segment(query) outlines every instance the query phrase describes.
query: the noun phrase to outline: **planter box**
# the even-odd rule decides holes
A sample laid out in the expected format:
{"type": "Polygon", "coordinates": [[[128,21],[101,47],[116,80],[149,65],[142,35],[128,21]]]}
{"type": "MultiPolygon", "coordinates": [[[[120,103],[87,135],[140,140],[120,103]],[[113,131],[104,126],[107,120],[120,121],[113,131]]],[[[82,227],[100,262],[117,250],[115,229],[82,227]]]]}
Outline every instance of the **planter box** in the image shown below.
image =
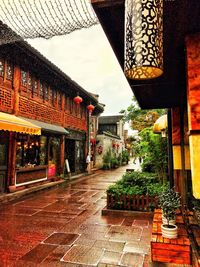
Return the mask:
{"type": "Polygon", "coordinates": [[[151,243],[151,257],[152,261],[155,261],[167,263],[172,263],[185,265],[186,264],[190,265],[191,263],[191,251],[190,240],[186,229],[184,223],[180,220],[181,223],[177,223],[178,229],[178,236],[176,239],[172,239],[164,238],[161,233],[161,225],[162,223],[161,218],[161,214],[160,212],[160,217],[158,217],[159,213],[154,213],[152,232],[151,243]]]}
{"type": "Polygon", "coordinates": [[[128,210],[139,211],[151,211],[155,208],[158,208],[158,198],[157,196],[141,195],[128,195],[114,196],[110,194],[107,194],[107,208],[110,209],[128,210]]]}

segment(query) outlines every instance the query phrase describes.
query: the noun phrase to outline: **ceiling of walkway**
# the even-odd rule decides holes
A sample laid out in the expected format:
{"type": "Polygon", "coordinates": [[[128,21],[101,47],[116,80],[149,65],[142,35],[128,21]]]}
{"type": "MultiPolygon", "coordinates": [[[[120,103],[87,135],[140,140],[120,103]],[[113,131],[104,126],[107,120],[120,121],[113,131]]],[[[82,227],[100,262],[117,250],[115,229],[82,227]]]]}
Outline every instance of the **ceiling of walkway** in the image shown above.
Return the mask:
{"type": "MultiPolygon", "coordinates": [[[[186,83],[186,74],[185,41],[185,36],[199,32],[200,32],[200,4],[199,0],[163,0],[163,17],[163,23],[164,31],[163,35],[164,47],[164,74],[160,77],[155,79],[144,81],[128,80],[129,83],[142,109],[143,108],[163,108],[179,106],[184,98],[186,83]]],[[[123,70],[124,63],[124,22],[125,0],[92,0],[93,6],[103,28],[123,70]]]]}

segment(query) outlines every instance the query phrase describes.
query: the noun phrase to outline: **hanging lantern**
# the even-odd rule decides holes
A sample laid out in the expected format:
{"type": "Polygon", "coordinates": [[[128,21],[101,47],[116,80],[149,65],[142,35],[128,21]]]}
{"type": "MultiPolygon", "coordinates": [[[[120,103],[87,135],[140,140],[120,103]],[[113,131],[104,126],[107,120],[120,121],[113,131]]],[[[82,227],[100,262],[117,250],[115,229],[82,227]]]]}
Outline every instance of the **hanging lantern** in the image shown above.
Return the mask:
{"type": "Polygon", "coordinates": [[[87,106],[87,108],[90,114],[92,113],[95,107],[91,104],[87,106]]]}
{"type": "Polygon", "coordinates": [[[75,103],[79,105],[82,101],[83,103],[83,99],[78,95],[75,97],[73,98],[75,99],[73,99],[75,103]]]}
{"type": "Polygon", "coordinates": [[[138,80],[149,79],[155,78],[160,76],[163,72],[163,23],[162,19],[163,15],[163,0],[126,0],[125,9],[125,56],[124,71],[127,78],[138,80]]]}

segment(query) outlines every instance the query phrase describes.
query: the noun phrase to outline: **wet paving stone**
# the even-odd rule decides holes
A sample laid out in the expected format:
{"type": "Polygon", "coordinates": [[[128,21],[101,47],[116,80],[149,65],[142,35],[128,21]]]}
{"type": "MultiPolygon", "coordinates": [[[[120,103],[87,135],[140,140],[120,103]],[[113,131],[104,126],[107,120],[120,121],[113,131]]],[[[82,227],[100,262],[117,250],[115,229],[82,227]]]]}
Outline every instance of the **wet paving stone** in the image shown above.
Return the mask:
{"type": "Polygon", "coordinates": [[[22,257],[21,258],[20,260],[36,263],[41,263],[52,251],[56,249],[57,246],[53,245],[45,244],[40,244],[37,246],[22,257]]]}
{"type": "Polygon", "coordinates": [[[124,252],[137,253],[148,254],[150,250],[150,243],[146,242],[144,243],[138,242],[140,241],[137,241],[133,242],[127,242],[124,247],[124,252]]]}
{"type": "Polygon", "coordinates": [[[100,248],[90,247],[91,246],[86,246],[76,245],[78,246],[73,246],[64,256],[62,259],[64,262],[73,263],[83,264],[94,265],[96,266],[98,263],[100,258],[102,257],[104,250],[100,248]]]}
{"type": "Polygon", "coordinates": [[[43,241],[43,243],[53,244],[62,245],[72,245],[72,244],[79,236],[78,234],[64,233],[53,233],[53,234],[43,241]]]}
{"type": "Polygon", "coordinates": [[[63,212],[59,212],[45,211],[43,210],[38,212],[34,214],[32,214],[36,217],[41,217],[45,218],[43,217],[53,218],[51,217],[57,218],[66,219],[66,222],[71,219],[74,218],[74,215],[70,214],[62,213],[63,212]]]}
{"type": "Polygon", "coordinates": [[[131,253],[125,253],[122,257],[120,264],[124,266],[131,267],[143,267],[144,257],[144,255],[143,254],[131,253]]]}
{"type": "Polygon", "coordinates": [[[94,243],[94,247],[97,247],[108,250],[108,251],[117,252],[123,252],[124,246],[125,246],[125,242],[117,242],[105,240],[98,240],[94,243]]]}
{"type": "Polygon", "coordinates": [[[102,216],[101,211],[106,205],[106,196],[105,189],[111,184],[122,176],[126,167],[111,171],[100,171],[98,175],[85,177],[85,180],[77,181],[73,181],[73,184],[67,184],[61,187],[54,188],[31,195],[22,200],[18,199],[10,203],[0,205],[0,267],[58,267],[89,267],[93,266],[97,267],[125,267],[132,266],[132,261],[138,263],[137,267],[139,267],[144,258],[148,255],[150,247],[151,221],[143,220],[143,217],[137,219],[132,216],[127,217],[110,215],[102,216]]]}
{"type": "Polygon", "coordinates": [[[111,226],[111,227],[109,231],[106,236],[107,237],[109,237],[109,240],[116,241],[123,241],[125,242],[133,240],[140,240],[142,233],[142,228],[136,227],[118,226],[111,226]]]}
{"type": "Polygon", "coordinates": [[[101,263],[114,264],[118,264],[122,256],[122,254],[117,252],[109,251],[105,250],[102,257],[100,261],[101,263]]]}
{"type": "Polygon", "coordinates": [[[150,227],[149,226],[149,221],[147,220],[139,220],[135,219],[133,222],[132,226],[136,226],[146,228],[150,227]]]}

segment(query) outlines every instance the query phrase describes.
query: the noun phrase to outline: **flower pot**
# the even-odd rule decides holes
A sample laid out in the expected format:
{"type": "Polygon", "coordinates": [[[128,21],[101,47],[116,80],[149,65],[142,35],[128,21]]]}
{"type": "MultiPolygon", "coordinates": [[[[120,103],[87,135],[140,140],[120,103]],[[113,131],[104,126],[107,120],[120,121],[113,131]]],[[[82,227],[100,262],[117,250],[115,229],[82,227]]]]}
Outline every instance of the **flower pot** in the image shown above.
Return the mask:
{"type": "Polygon", "coordinates": [[[161,227],[162,232],[162,236],[165,238],[174,239],[176,239],[178,235],[178,229],[176,225],[162,224],[161,227]]]}
{"type": "Polygon", "coordinates": [[[162,215],[162,222],[165,226],[165,224],[174,225],[176,224],[176,220],[175,219],[173,220],[169,220],[169,223],[166,218],[162,215]]]}

